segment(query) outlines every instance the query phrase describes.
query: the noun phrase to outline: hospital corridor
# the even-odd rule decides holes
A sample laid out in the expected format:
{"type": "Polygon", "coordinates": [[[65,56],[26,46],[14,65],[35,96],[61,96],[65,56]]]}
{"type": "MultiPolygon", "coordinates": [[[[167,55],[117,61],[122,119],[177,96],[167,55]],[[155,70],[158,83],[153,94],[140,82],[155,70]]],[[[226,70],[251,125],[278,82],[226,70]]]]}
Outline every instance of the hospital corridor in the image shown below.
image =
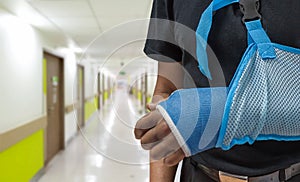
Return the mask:
{"type": "Polygon", "coordinates": [[[128,0],[130,1],[112,0],[0,0],[0,153],[0,182],[149,182],[149,152],[142,149],[139,141],[134,138],[134,127],[138,119],[148,112],[146,105],[151,102],[157,76],[157,62],[149,58],[143,53],[149,22],[150,12],[152,1],[128,0]]]}

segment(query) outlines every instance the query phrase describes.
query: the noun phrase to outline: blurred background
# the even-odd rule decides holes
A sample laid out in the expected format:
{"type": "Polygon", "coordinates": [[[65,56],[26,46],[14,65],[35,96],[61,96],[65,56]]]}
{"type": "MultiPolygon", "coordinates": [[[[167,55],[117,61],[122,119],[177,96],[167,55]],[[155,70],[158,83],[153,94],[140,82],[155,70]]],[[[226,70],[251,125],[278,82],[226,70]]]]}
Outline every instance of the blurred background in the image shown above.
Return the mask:
{"type": "Polygon", "coordinates": [[[150,102],[155,85],[157,70],[157,62],[149,59],[142,52],[145,41],[152,3],[151,0],[6,0],[0,0],[0,133],[0,181],[7,182],[25,182],[29,181],[56,182],[140,181],[149,181],[148,153],[139,146],[139,142],[133,138],[133,128],[136,122],[146,112],[146,104],[150,102]]]}

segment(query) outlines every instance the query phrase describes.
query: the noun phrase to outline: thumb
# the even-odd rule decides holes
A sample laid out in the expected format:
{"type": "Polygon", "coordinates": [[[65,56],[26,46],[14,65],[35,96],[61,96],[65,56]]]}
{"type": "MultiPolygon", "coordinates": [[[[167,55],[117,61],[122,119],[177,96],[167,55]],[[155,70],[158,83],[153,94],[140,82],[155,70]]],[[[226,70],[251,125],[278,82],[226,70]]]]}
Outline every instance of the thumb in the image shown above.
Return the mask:
{"type": "Polygon", "coordinates": [[[157,105],[157,103],[148,103],[147,105],[147,109],[151,111],[155,110],[157,105]]]}
{"type": "Polygon", "coordinates": [[[163,95],[165,96],[159,95],[154,95],[152,99],[152,102],[148,104],[147,105],[147,109],[149,109],[151,111],[155,110],[157,105],[161,102],[167,99],[168,95],[163,95]]]}

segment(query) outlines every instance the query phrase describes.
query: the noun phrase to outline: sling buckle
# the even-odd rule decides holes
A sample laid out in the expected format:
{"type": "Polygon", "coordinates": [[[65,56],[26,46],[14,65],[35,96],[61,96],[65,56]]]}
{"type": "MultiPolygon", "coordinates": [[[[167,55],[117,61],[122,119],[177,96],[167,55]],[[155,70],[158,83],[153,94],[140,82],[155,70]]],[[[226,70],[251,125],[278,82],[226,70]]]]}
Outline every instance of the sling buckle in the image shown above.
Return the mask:
{"type": "Polygon", "coordinates": [[[261,19],[261,15],[259,13],[260,4],[259,0],[240,0],[239,3],[240,9],[243,14],[244,15],[242,19],[243,23],[254,20],[261,19]]]}

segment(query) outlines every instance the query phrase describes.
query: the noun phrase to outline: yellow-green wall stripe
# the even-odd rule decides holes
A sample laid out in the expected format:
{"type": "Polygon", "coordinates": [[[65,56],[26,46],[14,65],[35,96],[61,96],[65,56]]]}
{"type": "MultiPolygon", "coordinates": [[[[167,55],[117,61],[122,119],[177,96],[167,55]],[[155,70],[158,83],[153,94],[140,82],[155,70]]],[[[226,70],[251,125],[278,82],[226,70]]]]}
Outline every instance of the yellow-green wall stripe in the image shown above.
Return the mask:
{"type": "Polygon", "coordinates": [[[108,96],[108,91],[104,91],[104,101],[106,101],[108,99],[109,95],[108,96]]]}
{"type": "Polygon", "coordinates": [[[4,151],[0,153],[0,181],[7,182],[28,182],[39,170],[43,168],[44,162],[44,134],[43,130],[39,130],[39,131],[26,138],[15,145],[4,151]]]}
{"type": "Polygon", "coordinates": [[[136,95],[136,89],[134,88],[132,88],[132,95],[136,95]]]}
{"type": "Polygon", "coordinates": [[[85,121],[87,121],[93,114],[93,113],[97,111],[98,102],[99,102],[96,96],[95,98],[89,101],[85,102],[85,121]]]}
{"type": "Polygon", "coordinates": [[[151,103],[152,97],[148,95],[147,98],[147,103],[151,103]]]}
{"type": "Polygon", "coordinates": [[[142,91],[138,91],[138,100],[141,101],[142,101],[142,91]]]}
{"type": "Polygon", "coordinates": [[[99,101],[99,96],[97,96],[94,98],[94,104],[95,102],[96,111],[98,109],[99,101]]]}

